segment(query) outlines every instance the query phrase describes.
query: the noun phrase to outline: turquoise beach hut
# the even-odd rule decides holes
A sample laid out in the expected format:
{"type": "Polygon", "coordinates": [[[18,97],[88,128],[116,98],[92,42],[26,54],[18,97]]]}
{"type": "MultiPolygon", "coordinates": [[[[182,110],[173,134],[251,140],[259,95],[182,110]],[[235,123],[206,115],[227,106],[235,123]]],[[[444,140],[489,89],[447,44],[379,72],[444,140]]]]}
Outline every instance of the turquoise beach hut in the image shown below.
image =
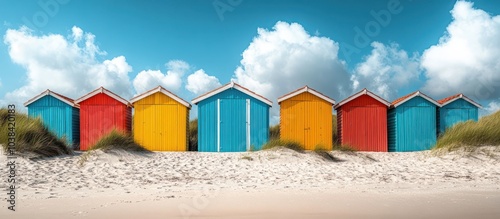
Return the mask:
{"type": "Polygon", "coordinates": [[[438,102],[441,106],[438,111],[438,132],[441,134],[448,128],[460,122],[464,122],[469,120],[478,121],[478,109],[483,107],[477,103],[462,94],[458,94],[439,100],[438,102]]]}
{"type": "Polygon", "coordinates": [[[74,103],[74,100],[57,93],[50,90],[47,90],[29,100],[24,104],[28,109],[28,116],[35,118],[39,117],[45,126],[59,138],[64,138],[68,144],[74,146],[79,144],[79,105],[74,103]]]}
{"type": "Polygon", "coordinates": [[[388,148],[390,152],[402,152],[428,150],[436,143],[437,132],[436,129],[436,115],[437,109],[441,106],[438,102],[427,96],[419,91],[417,91],[393,101],[388,112],[388,148]]]}
{"type": "Polygon", "coordinates": [[[236,152],[247,151],[251,149],[261,149],[262,145],[268,141],[269,135],[269,109],[272,105],[271,101],[233,82],[232,82],[200,96],[192,100],[192,103],[198,105],[198,151],[205,152],[236,152]]]}

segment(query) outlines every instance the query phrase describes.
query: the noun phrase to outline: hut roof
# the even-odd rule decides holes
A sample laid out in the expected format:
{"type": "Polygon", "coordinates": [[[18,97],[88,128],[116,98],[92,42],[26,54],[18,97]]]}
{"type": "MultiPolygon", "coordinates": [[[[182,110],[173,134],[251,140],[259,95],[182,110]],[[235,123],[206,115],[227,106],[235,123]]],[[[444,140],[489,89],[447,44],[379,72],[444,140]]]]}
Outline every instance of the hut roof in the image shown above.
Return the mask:
{"type": "Polygon", "coordinates": [[[364,89],[359,92],[354,94],[347,98],[336,104],[334,108],[336,109],[349,102],[363,95],[367,95],[373,98],[382,103],[388,107],[390,106],[390,103],[384,99],[364,88],[364,89]]]}
{"type": "Polygon", "coordinates": [[[27,106],[38,100],[43,97],[48,95],[53,97],[73,107],[79,108],[79,105],[72,99],[55,92],[48,89],[43,92],[24,103],[24,106],[27,106]]]}
{"type": "Polygon", "coordinates": [[[283,101],[298,95],[303,93],[306,92],[310,93],[332,104],[332,105],[335,104],[335,100],[311,88],[306,85],[306,86],[303,87],[284,95],[283,96],[278,98],[278,103],[280,103],[283,101]]]}
{"type": "Polygon", "coordinates": [[[134,103],[155,93],[162,93],[178,102],[183,105],[189,108],[191,108],[191,104],[169,91],[161,86],[159,86],[155,88],[145,92],[141,94],[136,96],[129,101],[132,103],[134,103]]]}
{"type": "Polygon", "coordinates": [[[192,104],[197,104],[203,100],[229,89],[233,88],[242,92],[263,102],[270,106],[272,106],[272,101],[252,91],[236,83],[232,82],[231,82],[227,84],[208,92],[192,100],[192,104]]]}

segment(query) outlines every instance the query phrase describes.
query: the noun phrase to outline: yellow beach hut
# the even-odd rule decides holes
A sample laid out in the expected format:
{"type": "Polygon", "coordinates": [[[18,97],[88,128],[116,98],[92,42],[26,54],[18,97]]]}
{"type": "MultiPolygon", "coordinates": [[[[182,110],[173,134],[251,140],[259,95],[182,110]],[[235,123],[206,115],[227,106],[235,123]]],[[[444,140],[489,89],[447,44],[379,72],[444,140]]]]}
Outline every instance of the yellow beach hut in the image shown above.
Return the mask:
{"type": "Polygon", "coordinates": [[[188,130],[189,111],[191,107],[189,103],[159,85],[158,87],[139,95],[131,99],[134,108],[133,129],[134,140],[147,149],[154,151],[186,151],[188,147],[187,128],[188,130]]]}
{"type": "Polygon", "coordinates": [[[297,141],[305,146],[304,150],[313,150],[320,146],[323,149],[332,149],[332,108],[336,101],[307,86],[306,86],[278,98],[278,102],[280,106],[280,139],[297,141]]]}

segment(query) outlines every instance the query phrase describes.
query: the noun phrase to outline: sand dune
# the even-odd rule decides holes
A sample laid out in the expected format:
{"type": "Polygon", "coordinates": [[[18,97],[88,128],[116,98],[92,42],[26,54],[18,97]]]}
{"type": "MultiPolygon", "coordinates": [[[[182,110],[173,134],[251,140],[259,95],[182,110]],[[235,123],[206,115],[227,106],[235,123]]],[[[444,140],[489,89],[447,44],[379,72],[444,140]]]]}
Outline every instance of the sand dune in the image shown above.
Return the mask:
{"type": "MultiPolygon", "coordinates": [[[[86,218],[99,218],[100,213],[107,215],[122,214],[126,218],[134,218],[132,212],[141,212],[148,215],[154,212],[164,216],[186,218],[220,218],[241,213],[241,218],[276,218],[280,215],[297,215],[309,218],[330,218],[335,215],[354,216],[356,206],[368,209],[373,206],[391,204],[396,209],[405,205],[382,197],[407,198],[415,197],[414,201],[437,200],[435,208],[446,207],[445,201],[453,198],[483,200],[484,206],[488,207],[488,200],[497,203],[500,198],[500,150],[496,147],[484,147],[474,153],[456,152],[437,155],[429,151],[405,153],[345,152],[329,152],[336,159],[328,160],[312,152],[301,153],[283,148],[265,151],[238,153],[161,152],[151,153],[130,153],[121,151],[109,153],[95,151],[82,166],[80,155],[34,160],[17,158],[18,184],[18,210],[15,215],[28,217],[32,214],[61,217],[76,216],[86,218]],[[284,209],[297,210],[294,214],[279,213],[284,209]],[[196,215],[186,214],[181,207],[194,211],[196,215]],[[353,207],[333,204],[350,202],[353,207]],[[229,201],[231,197],[242,202],[229,201]],[[306,208],[308,202],[315,205],[306,208]],[[427,198],[426,194],[431,194],[433,198],[427,198]],[[459,197],[462,193],[470,196],[459,197]]],[[[373,211],[365,217],[373,214],[389,216],[385,210],[373,211]]],[[[11,215],[3,202],[0,215],[11,215]]],[[[6,163],[6,157],[0,154],[0,163],[6,163]]],[[[491,209],[493,215],[497,216],[496,207],[491,209]]],[[[417,204],[407,205],[409,211],[417,204]]],[[[0,184],[0,189],[5,190],[6,184],[0,184]]],[[[363,217],[362,211],[358,216],[363,217]]]]}

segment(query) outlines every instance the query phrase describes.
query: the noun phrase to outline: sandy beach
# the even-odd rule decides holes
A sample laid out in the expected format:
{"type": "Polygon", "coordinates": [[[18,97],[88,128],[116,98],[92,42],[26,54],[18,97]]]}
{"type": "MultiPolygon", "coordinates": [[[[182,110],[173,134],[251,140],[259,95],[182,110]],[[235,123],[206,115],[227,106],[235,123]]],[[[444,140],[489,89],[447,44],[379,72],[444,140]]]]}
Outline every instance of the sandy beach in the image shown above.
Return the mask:
{"type": "MultiPolygon", "coordinates": [[[[86,162],[80,164],[82,154],[44,159],[28,159],[20,157],[16,159],[17,169],[16,212],[8,211],[7,194],[3,192],[0,214],[2,218],[104,218],[112,217],[129,218],[347,218],[430,218],[444,217],[465,218],[498,218],[500,214],[500,149],[493,147],[484,147],[480,150],[469,154],[462,152],[454,152],[437,155],[430,151],[404,153],[346,152],[329,152],[336,159],[328,160],[312,152],[301,153],[283,148],[265,151],[236,153],[162,152],[142,154],[119,151],[110,153],[97,152],[90,156],[86,162]]],[[[1,175],[3,182],[0,187],[3,191],[7,191],[7,169],[1,175]]],[[[0,155],[0,163],[6,163],[6,155],[0,155]]]]}

